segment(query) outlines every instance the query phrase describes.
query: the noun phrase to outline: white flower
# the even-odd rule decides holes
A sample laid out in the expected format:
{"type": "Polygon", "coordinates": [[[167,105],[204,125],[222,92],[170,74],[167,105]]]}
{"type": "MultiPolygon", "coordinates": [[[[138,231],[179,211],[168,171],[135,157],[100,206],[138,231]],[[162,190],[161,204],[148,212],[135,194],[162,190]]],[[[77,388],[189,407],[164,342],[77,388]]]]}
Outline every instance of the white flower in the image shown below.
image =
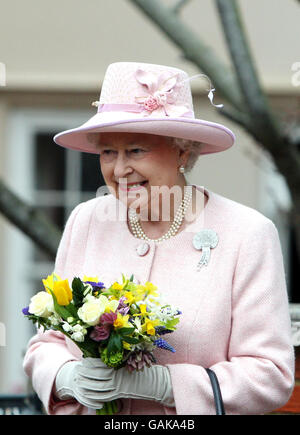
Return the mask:
{"type": "Polygon", "coordinates": [[[103,314],[104,310],[102,305],[97,298],[93,297],[94,296],[89,296],[87,301],[78,309],[78,317],[85,323],[90,326],[93,326],[99,323],[100,316],[103,314]]]}
{"type": "Polygon", "coordinates": [[[106,296],[102,295],[98,297],[89,294],[84,298],[85,303],[78,310],[78,316],[83,322],[89,326],[94,326],[99,323],[99,320],[102,314],[107,310],[115,312],[119,304],[119,300],[109,300],[106,296]]]}
{"type": "Polygon", "coordinates": [[[73,326],[72,330],[74,331],[72,332],[79,332],[85,335],[87,332],[87,331],[84,326],[83,326],[79,324],[75,324],[77,325],[73,326]]]}
{"type": "Polygon", "coordinates": [[[51,323],[52,326],[58,326],[60,324],[61,320],[61,318],[55,313],[48,318],[51,323]]]}
{"type": "Polygon", "coordinates": [[[29,313],[33,314],[37,316],[44,317],[46,318],[50,316],[54,313],[54,309],[53,300],[51,295],[45,291],[40,291],[42,292],[39,292],[31,298],[31,301],[28,309],[29,313]]]}
{"type": "Polygon", "coordinates": [[[67,322],[64,322],[62,326],[62,327],[64,330],[64,331],[68,333],[68,332],[72,332],[73,330],[72,326],[67,322]]]}
{"type": "Polygon", "coordinates": [[[75,341],[79,342],[83,342],[84,340],[84,335],[80,332],[74,332],[71,336],[71,338],[75,341]]]}
{"type": "Polygon", "coordinates": [[[150,302],[149,307],[151,311],[151,315],[149,315],[150,320],[154,320],[157,319],[164,323],[174,319],[178,312],[178,309],[166,304],[158,306],[155,304],[151,304],[150,302]]]}
{"type": "Polygon", "coordinates": [[[98,300],[95,296],[90,293],[92,292],[87,291],[83,294],[85,295],[83,299],[83,302],[86,302],[94,300],[98,300]]]}
{"type": "Polygon", "coordinates": [[[142,331],[141,320],[137,317],[135,317],[134,321],[133,319],[133,324],[135,325],[137,332],[142,333],[142,331]]]}

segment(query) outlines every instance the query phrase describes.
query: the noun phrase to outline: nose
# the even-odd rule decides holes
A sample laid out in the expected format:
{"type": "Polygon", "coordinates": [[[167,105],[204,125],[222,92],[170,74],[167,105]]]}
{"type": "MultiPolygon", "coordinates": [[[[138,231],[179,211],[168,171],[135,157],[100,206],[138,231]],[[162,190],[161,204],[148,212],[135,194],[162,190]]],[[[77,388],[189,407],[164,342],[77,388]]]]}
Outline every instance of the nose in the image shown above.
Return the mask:
{"type": "Polygon", "coordinates": [[[118,155],[115,161],[114,172],[115,179],[117,180],[121,178],[125,178],[128,174],[132,173],[132,168],[130,167],[129,160],[124,152],[118,152],[118,155]]]}

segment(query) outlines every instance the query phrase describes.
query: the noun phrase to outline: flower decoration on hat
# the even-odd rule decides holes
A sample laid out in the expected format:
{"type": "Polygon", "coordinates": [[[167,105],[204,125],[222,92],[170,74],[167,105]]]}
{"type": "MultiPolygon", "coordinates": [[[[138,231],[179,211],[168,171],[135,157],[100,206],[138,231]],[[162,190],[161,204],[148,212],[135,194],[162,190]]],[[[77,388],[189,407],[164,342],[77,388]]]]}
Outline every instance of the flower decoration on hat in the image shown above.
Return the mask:
{"type": "Polygon", "coordinates": [[[178,82],[178,74],[171,74],[165,71],[158,75],[151,72],[147,72],[140,68],[135,73],[136,80],[146,89],[147,95],[135,97],[135,101],[143,108],[143,115],[148,116],[154,112],[158,116],[182,116],[190,110],[185,106],[176,105],[176,87],[181,86],[178,82]]]}

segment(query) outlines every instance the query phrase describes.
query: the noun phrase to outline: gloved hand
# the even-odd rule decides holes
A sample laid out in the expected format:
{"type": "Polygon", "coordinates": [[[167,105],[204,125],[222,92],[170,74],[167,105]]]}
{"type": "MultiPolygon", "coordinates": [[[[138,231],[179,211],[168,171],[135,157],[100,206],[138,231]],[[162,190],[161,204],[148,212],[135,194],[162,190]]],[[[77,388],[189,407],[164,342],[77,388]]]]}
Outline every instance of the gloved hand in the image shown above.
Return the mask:
{"type": "Polygon", "coordinates": [[[149,367],[145,367],[143,371],[128,372],[126,368],[116,370],[106,366],[99,358],[86,358],[74,366],[74,370],[75,376],[72,382],[72,387],[78,401],[89,408],[100,409],[104,402],[108,402],[116,399],[125,398],[152,400],[158,401],[164,405],[171,407],[175,406],[170,375],[169,371],[165,366],[156,365],[149,367]]]}
{"type": "MultiPolygon", "coordinates": [[[[91,407],[89,403],[81,393],[80,389],[78,388],[77,381],[78,376],[76,371],[76,367],[82,363],[81,361],[69,361],[62,366],[58,372],[56,378],[55,383],[56,395],[59,399],[64,400],[75,398],[78,402],[87,407],[91,407]]],[[[96,409],[100,409],[103,407],[103,403],[98,402],[96,409]]]]}

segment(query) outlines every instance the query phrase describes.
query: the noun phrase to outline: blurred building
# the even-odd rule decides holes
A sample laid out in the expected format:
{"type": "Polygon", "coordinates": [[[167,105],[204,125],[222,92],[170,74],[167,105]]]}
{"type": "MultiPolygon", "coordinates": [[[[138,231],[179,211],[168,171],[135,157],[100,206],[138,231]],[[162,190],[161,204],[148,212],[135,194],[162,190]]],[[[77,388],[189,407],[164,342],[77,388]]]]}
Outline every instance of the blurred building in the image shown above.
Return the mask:
{"type": "MultiPolygon", "coordinates": [[[[52,142],[54,133],[80,125],[96,112],[90,104],[98,98],[103,77],[108,64],[118,61],[135,61],[171,65],[184,69],[191,75],[199,72],[193,65],[185,60],[181,53],[131,2],[124,0],[91,0],[87,2],[64,0],[48,2],[8,0],[0,0],[0,63],[5,66],[6,80],[0,83],[0,176],[11,189],[27,201],[39,207],[62,228],[72,208],[81,201],[95,197],[97,188],[104,184],[100,171],[97,156],[66,150],[52,142]]],[[[288,217],[290,197],[284,180],[276,171],[271,160],[243,130],[220,116],[210,104],[204,91],[205,84],[200,79],[192,82],[196,117],[227,124],[237,135],[236,145],[226,152],[201,157],[187,180],[258,210],[273,220],[279,230],[284,256],[289,293],[292,302],[300,302],[300,296],[296,291],[298,262],[288,217]]],[[[53,260],[34,246],[30,240],[0,215],[0,272],[1,276],[0,297],[0,312],[1,332],[5,339],[5,346],[0,344],[0,392],[20,392],[25,390],[27,381],[22,369],[22,358],[29,338],[34,332],[32,325],[22,317],[21,310],[28,302],[31,295],[41,289],[40,280],[52,272],[53,260]]],[[[274,107],[285,121],[299,118],[299,87],[293,79],[292,65],[300,59],[296,44],[300,37],[300,6],[293,0],[239,0],[251,47],[261,79],[274,107]]],[[[230,62],[219,19],[213,1],[209,0],[187,2],[181,17],[218,54],[226,65],[230,62]]],[[[177,0],[161,0],[170,7],[177,0]]],[[[223,102],[216,89],[215,103],[223,102]]]]}

